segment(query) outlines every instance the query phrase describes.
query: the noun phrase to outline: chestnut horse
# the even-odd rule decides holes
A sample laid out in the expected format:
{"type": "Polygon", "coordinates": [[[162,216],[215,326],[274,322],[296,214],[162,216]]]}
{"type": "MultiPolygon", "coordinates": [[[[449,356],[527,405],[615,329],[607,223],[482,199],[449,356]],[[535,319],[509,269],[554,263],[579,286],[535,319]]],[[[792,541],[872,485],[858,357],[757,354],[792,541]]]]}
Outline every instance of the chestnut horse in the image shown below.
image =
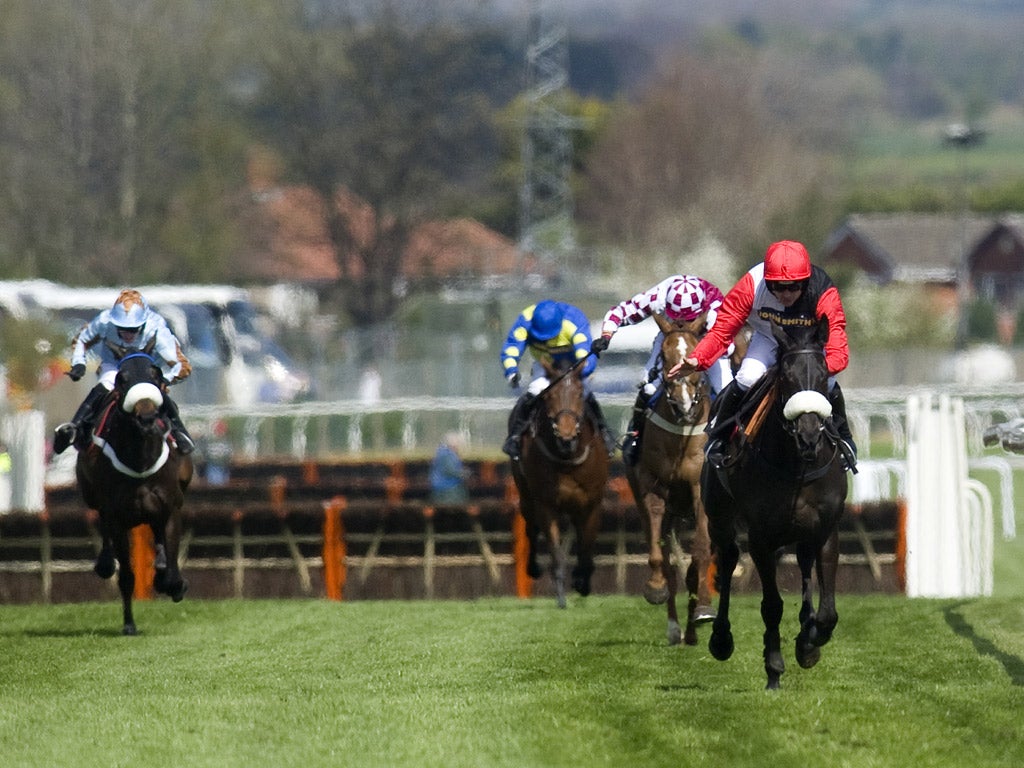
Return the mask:
{"type": "Polygon", "coordinates": [[[654,318],[663,335],[660,354],[661,379],[648,407],[636,466],[626,466],[626,476],[641,516],[648,539],[650,575],[644,587],[644,597],[651,604],[667,603],[669,644],[697,644],[696,625],[714,619],[708,576],[711,554],[708,527],[700,492],[700,480],[707,437],[704,431],[710,411],[710,387],[706,376],[697,370],[675,380],[667,380],[664,373],[690,354],[705,323],[705,314],[687,323],[674,323],[658,313],[654,318]],[[672,561],[672,539],[681,544],[684,540],[684,524],[694,530],[685,580],[689,595],[685,635],[680,627],[676,604],[677,584],[677,564],[672,561]]]}
{"type": "Polygon", "coordinates": [[[594,567],[593,554],[608,477],[609,460],[603,439],[593,418],[587,414],[582,371],[583,360],[571,365],[546,366],[547,386],[536,396],[530,425],[523,436],[520,461],[511,461],[512,476],[519,492],[520,513],[525,522],[528,545],[527,573],[533,580],[543,575],[537,558],[539,537],[546,538],[558,607],[566,608],[566,584],[567,554],[562,543],[562,528],[571,523],[576,537],[577,562],[572,571],[572,586],[582,596],[589,595],[594,567]]]}
{"type": "Polygon", "coordinates": [[[188,585],[179,572],[178,554],[184,493],[193,475],[192,458],[180,454],[170,441],[168,426],[159,418],[158,410],[162,402],[161,375],[155,361],[145,352],[136,352],[121,359],[115,384],[88,448],[79,452],[76,465],[76,477],[85,505],[99,512],[99,525],[102,543],[93,571],[102,578],[110,578],[115,573],[115,558],[123,610],[123,635],[138,634],[131,609],[135,580],[130,558],[129,531],[136,526],[147,525],[152,529],[155,548],[155,588],[178,602],[183,598],[188,585]]]}
{"type": "Polygon", "coordinates": [[[795,654],[800,667],[812,668],[820,658],[820,648],[829,641],[838,622],[835,595],[839,551],[837,527],[844,509],[848,483],[837,442],[824,427],[831,412],[827,391],[828,377],[824,348],[828,335],[827,318],[804,326],[782,326],[773,323],[773,334],[778,343],[778,363],[768,374],[774,381],[764,401],[766,415],[760,426],[735,431],[722,469],[705,464],[702,491],[718,568],[720,597],[708,648],[716,659],[727,660],[734,650],[729,614],[732,575],[739,557],[738,528],[746,528],[750,552],[762,586],[761,613],[765,627],[763,650],[768,689],[778,689],[784,668],[780,635],[783,606],[777,583],[777,560],[780,549],[794,544],[803,587],[795,654]],[[817,611],[813,602],[812,571],[816,572],[819,590],[817,611]]]}

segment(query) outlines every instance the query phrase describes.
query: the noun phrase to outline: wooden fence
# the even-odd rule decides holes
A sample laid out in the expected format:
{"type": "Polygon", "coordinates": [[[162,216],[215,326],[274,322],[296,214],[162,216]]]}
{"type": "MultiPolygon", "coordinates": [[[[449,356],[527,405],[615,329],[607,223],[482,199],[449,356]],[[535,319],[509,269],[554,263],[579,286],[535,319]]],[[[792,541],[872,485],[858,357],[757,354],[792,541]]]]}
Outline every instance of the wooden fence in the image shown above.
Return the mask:
{"type": "MultiPolygon", "coordinates": [[[[214,487],[198,481],[188,493],[179,563],[191,584],[189,596],[203,598],[242,597],[321,597],[329,599],[461,599],[492,595],[550,594],[550,579],[533,581],[525,575],[525,543],[516,493],[504,463],[472,462],[471,504],[444,507],[429,503],[426,461],[391,461],[334,463],[281,461],[237,464],[230,485],[214,487]]],[[[115,579],[103,582],[90,573],[100,543],[94,511],[84,509],[73,486],[49,489],[45,513],[0,516],[0,602],[57,602],[108,598],[116,592],[115,579]]],[[[899,591],[897,510],[893,503],[851,508],[842,528],[841,585],[851,591],[899,591]]],[[[638,594],[647,573],[645,541],[641,520],[618,464],[609,485],[596,556],[595,593],[638,594]]],[[[136,554],[137,598],[152,596],[152,563],[148,531],[138,527],[132,544],[136,554]]],[[[756,588],[749,561],[739,577],[738,588],[756,588]]],[[[675,545],[677,561],[685,561],[686,540],[675,545]]],[[[784,558],[784,568],[795,573],[793,557],[784,558]]]]}

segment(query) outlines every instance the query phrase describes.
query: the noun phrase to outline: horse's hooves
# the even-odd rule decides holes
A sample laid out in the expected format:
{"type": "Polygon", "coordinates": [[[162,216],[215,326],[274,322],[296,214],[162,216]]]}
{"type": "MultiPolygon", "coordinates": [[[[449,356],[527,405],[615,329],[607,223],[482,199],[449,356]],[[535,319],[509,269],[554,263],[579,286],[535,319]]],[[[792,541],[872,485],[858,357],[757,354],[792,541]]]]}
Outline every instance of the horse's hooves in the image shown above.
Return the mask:
{"type": "Polygon", "coordinates": [[[682,631],[678,622],[670,621],[668,625],[667,633],[668,643],[671,646],[681,645],[682,641],[682,631]]]}
{"type": "Polygon", "coordinates": [[[184,597],[188,589],[188,581],[183,579],[178,589],[174,590],[171,594],[172,601],[176,603],[181,601],[184,597]]]}
{"type": "Polygon", "coordinates": [[[820,647],[814,643],[806,633],[802,632],[797,637],[795,648],[795,656],[800,668],[809,669],[815,666],[820,659],[821,654],[820,647]]]}
{"type": "Polygon", "coordinates": [[[115,561],[113,557],[107,557],[101,554],[94,566],[94,571],[96,575],[103,579],[109,579],[115,574],[115,561]]]}
{"type": "Polygon", "coordinates": [[[646,601],[652,605],[659,605],[663,604],[668,600],[669,594],[667,586],[653,587],[649,584],[645,584],[643,594],[646,601]]]}
{"type": "Polygon", "coordinates": [[[693,620],[696,624],[706,623],[712,621],[717,617],[717,613],[714,607],[709,605],[699,605],[694,609],[693,620]]]}
{"type": "Polygon", "coordinates": [[[709,649],[712,655],[716,660],[723,661],[728,660],[731,656],[734,650],[734,642],[731,632],[723,633],[719,633],[713,632],[709,641],[709,649]]]}
{"type": "Polygon", "coordinates": [[[135,636],[139,633],[135,625],[132,623],[130,624],[126,624],[123,626],[122,633],[125,636],[135,636]]]}

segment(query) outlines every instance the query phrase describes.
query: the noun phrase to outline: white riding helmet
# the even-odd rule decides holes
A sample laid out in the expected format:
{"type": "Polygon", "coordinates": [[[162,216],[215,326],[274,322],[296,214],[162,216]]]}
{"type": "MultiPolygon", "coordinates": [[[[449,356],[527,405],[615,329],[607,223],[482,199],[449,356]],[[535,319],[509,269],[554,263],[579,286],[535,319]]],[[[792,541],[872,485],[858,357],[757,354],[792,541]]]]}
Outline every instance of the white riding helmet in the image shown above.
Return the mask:
{"type": "Polygon", "coordinates": [[[138,291],[131,289],[125,289],[118,296],[110,312],[110,321],[118,328],[134,329],[141,328],[149,318],[150,310],[148,304],[138,291]]]}

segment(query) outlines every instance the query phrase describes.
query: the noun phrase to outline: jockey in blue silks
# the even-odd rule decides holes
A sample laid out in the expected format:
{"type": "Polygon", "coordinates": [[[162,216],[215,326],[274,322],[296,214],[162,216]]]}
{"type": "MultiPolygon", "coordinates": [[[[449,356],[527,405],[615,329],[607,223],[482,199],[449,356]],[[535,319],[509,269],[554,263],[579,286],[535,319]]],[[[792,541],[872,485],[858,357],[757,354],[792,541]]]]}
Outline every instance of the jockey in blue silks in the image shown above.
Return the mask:
{"type": "Polygon", "coordinates": [[[519,388],[521,380],[519,366],[527,347],[534,359],[531,372],[532,379],[526,391],[517,400],[510,419],[509,433],[502,450],[514,460],[520,459],[521,437],[528,425],[537,396],[549,384],[541,361],[552,363],[585,361],[582,365],[586,402],[594,417],[610,454],[615,450],[615,443],[600,407],[586,381],[596,367],[597,357],[590,354],[591,338],[589,321],[583,311],[571,304],[549,300],[543,300],[524,309],[513,323],[501,352],[501,365],[506,379],[515,391],[519,388]]]}

